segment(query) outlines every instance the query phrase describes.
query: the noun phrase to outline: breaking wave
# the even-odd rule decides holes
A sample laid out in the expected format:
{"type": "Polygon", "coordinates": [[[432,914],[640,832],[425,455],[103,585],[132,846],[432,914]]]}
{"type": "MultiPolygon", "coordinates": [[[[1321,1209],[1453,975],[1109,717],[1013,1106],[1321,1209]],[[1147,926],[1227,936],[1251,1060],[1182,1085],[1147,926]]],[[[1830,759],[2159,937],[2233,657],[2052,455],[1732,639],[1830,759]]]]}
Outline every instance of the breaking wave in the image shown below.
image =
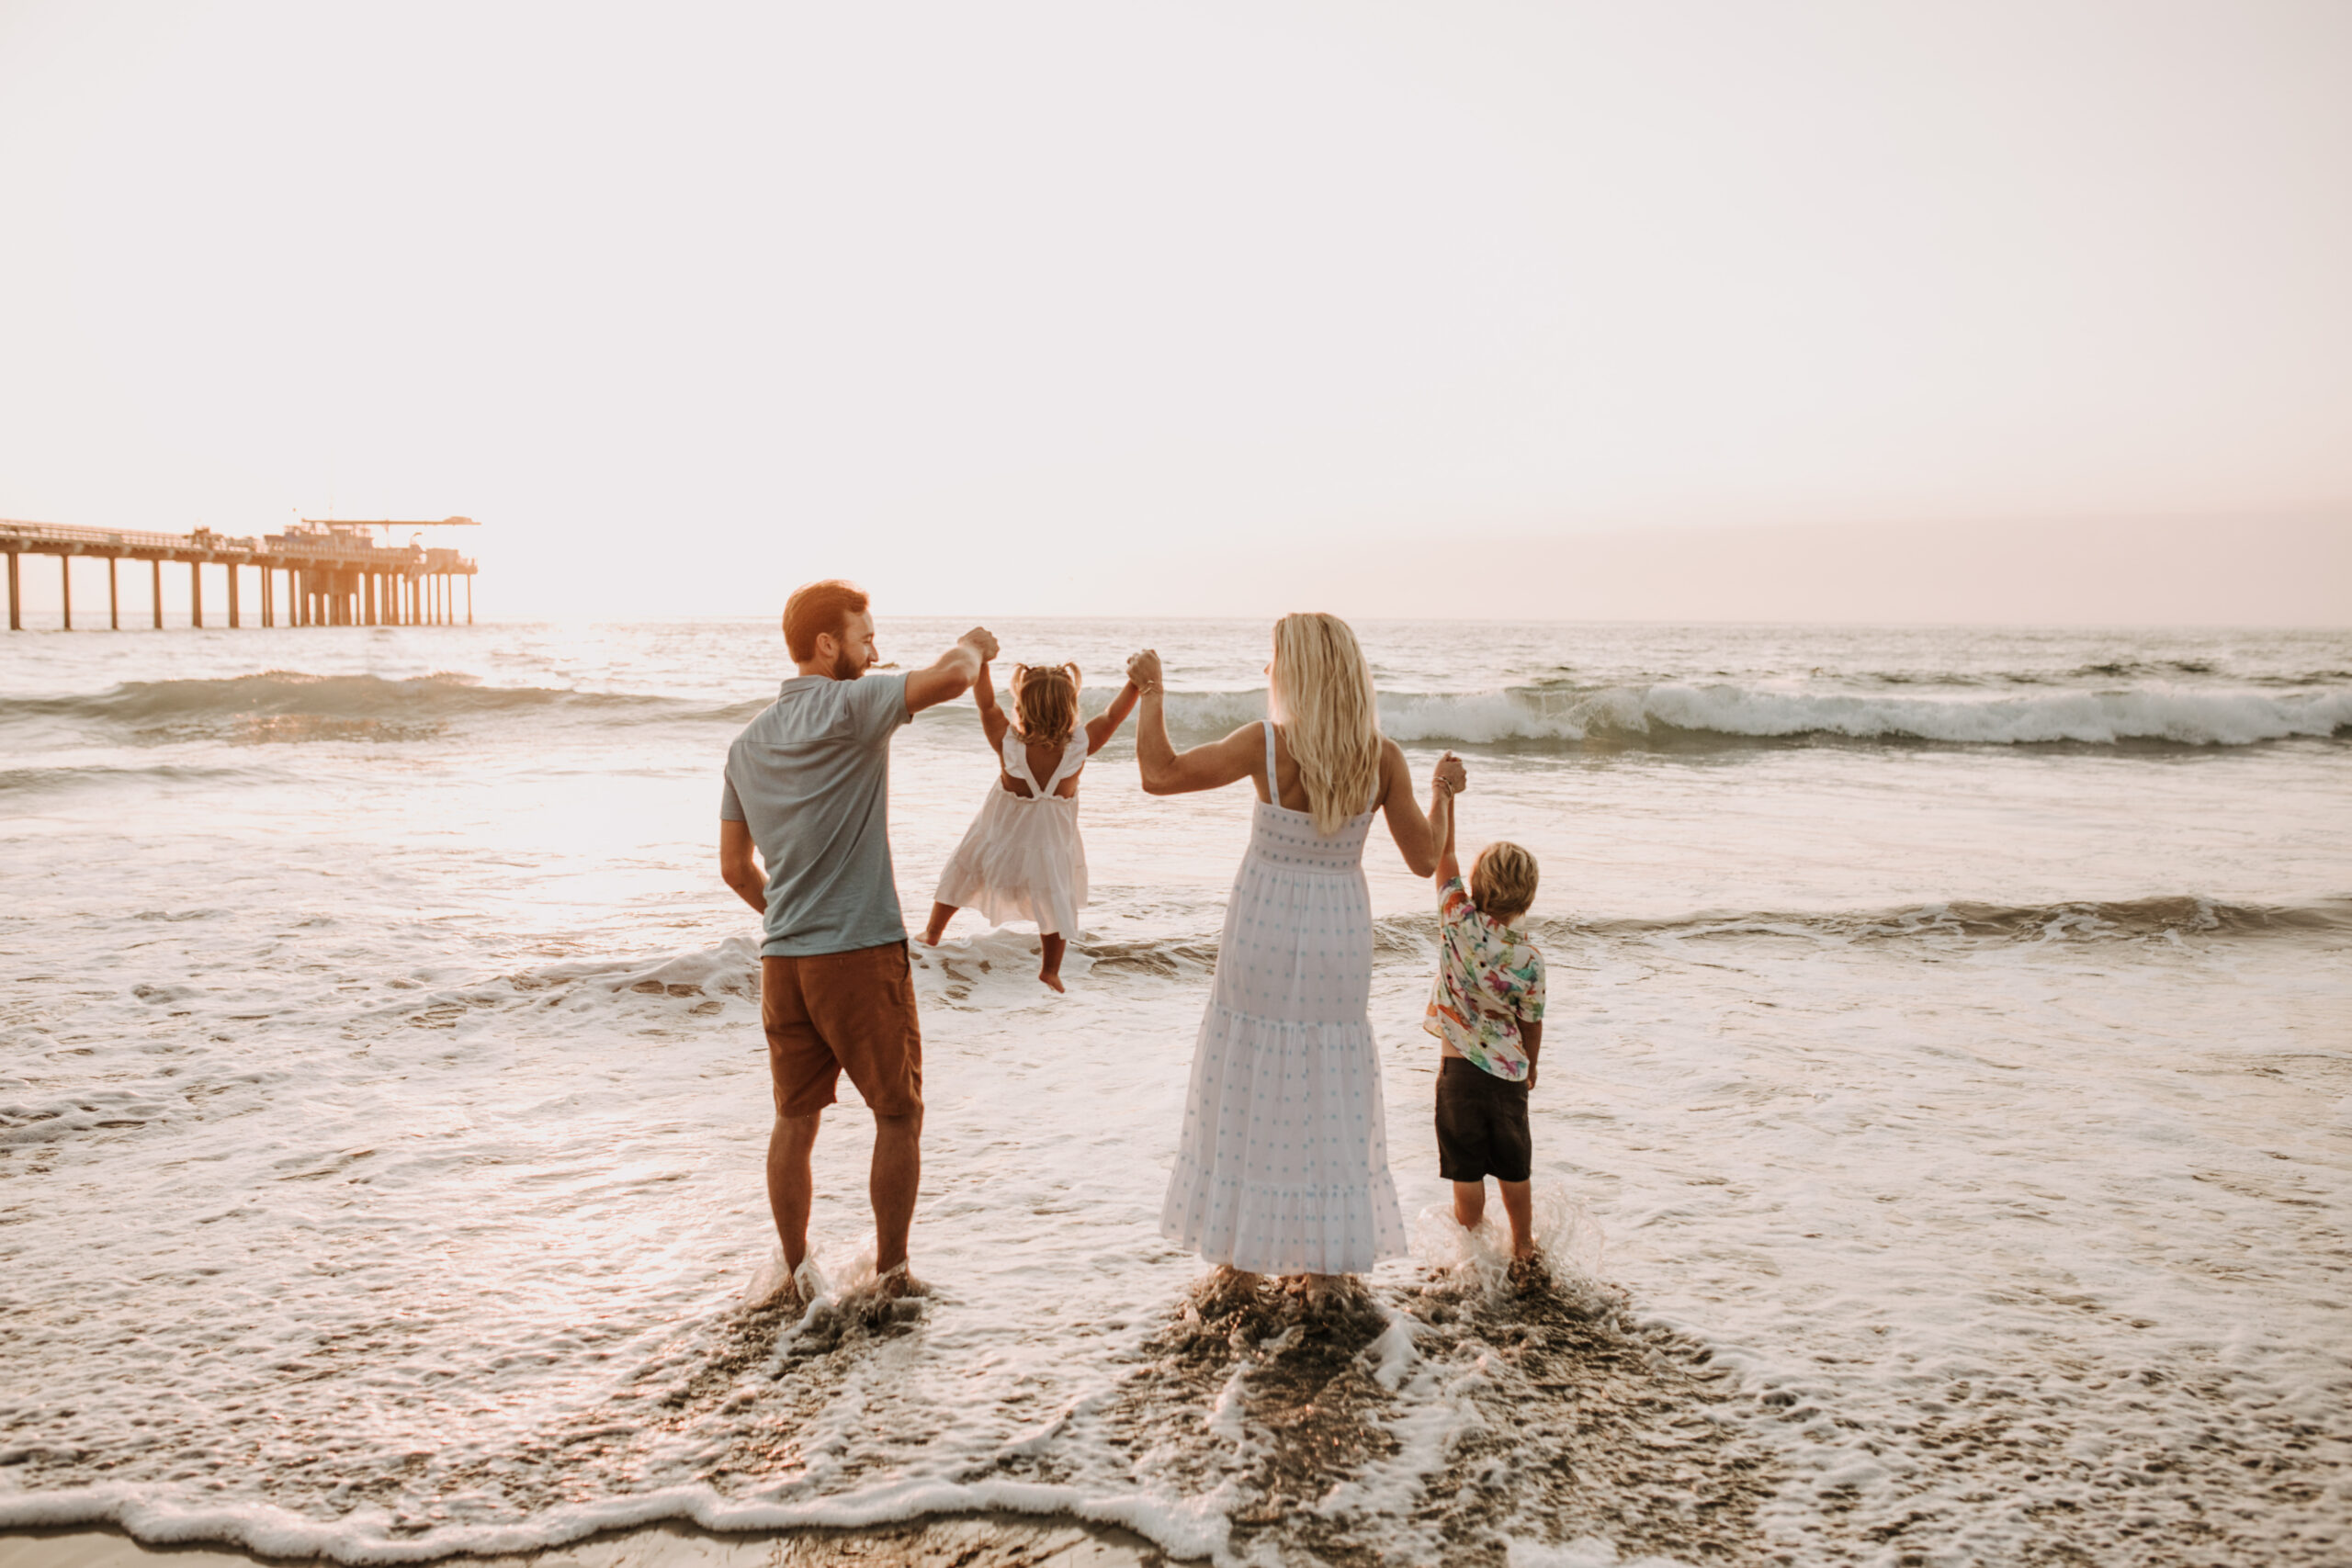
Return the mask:
{"type": "MultiPolygon", "coordinates": [[[[1902,695],[1781,691],[1733,684],[1660,683],[1579,688],[1536,686],[1473,694],[1383,694],[1380,704],[1383,729],[1396,740],[1419,743],[1677,746],[1809,740],[1817,738],[1975,745],[2158,743],[2194,746],[2245,746],[2295,737],[2352,739],[2352,688],[2287,693],[2148,688],[2105,692],[2070,691],[2003,697],[1902,695]]],[[[1263,692],[1171,694],[1171,724],[1191,736],[1214,734],[1264,716],[1263,692]]]]}
{"type": "MultiPolygon", "coordinates": [[[[1540,943],[1690,938],[1791,937],[1830,942],[2081,942],[2175,938],[2301,937],[2341,938],[2352,934],[2352,895],[2289,906],[2234,903],[2190,895],[2109,901],[2087,900],[2018,905],[1957,900],[1876,909],[1810,911],[1702,911],[1660,919],[1534,918],[1526,922],[1540,943]]],[[[1212,970],[1218,952],[1215,935],[1149,941],[1079,942],[1074,947],[1096,968],[1172,976],[1212,970]]],[[[1376,959],[1433,956],[1437,936],[1435,915],[1386,916],[1374,920],[1374,943],[1376,959]]],[[[978,940],[1018,946],[1028,940],[1016,931],[998,931],[978,940]]]]}
{"type": "Polygon", "coordinates": [[[445,671],[405,679],[366,674],[328,675],[273,671],[245,676],[124,682],[101,693],[0,699],[0,722],[27,718],[93,719],[132,727],[262,717],[417,723],[558,709],[578,710],[618,721],[673,718],[746,721],[764,705],[764,700],[724,705],[643,694],[588,692],[551,687],[486,685],[470,676],[445,671]]]}
{"type": "MultiPolygon", "coordinates": [[[[2240,747],[2294,738],[2352,739],[2352,685],[2289,691],[2153,686],[1995,695],[1791,691],[1741,684],[1665,682],[1591,686],[1544,684],[1464,694],[1391,692],[1381,696],[1382,727],[1405,743],[1662,749],[1838,739],[1996,746],[2041,744],[2240,747]]],[[[85,720],[159,732],[238,724],[266,739],[337,738],[373,726],[399,738],[430,736],[450,722],[538,713],[610,723],[683,722],[741,725],[759,714],[767,697],[729,703],[649,694],[484,684],[470,676],[443,672],[407,679],[274,671],[236,677],[125,682],[100,693],[0,699],[0,721],[85,720]]],[[[1170,694],[1170,727],[1193,740],[1263,717],[1265,693],[1258,691],[1170,694]]],[[[955,722],[957,709],[944,709],[930,722],[955,722]]]]}

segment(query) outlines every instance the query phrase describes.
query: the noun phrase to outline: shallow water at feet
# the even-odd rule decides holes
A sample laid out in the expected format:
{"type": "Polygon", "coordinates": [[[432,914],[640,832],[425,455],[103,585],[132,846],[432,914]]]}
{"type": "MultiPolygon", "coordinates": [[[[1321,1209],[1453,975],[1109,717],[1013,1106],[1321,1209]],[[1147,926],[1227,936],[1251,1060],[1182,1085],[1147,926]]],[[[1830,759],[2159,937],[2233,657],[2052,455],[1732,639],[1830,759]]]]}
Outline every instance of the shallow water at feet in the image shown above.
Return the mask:
{"type": "MultiPolygon", "coordinates": [[[[1145,799],[1124,739],[1096,760],[1082,799],[1099,916],[1058,999],[1034,983],[1035,938],[960,925],[922,967],[930,1110],[917,1258],[936,1293],[911,1313],[853,1311],[867,1133],[853,1099],[820,1141],[818,1229],[834,1299],[804,1315],[741,1307],[773,1247],[757,1177],[767,1110],[748,929],[710,871],[718,755],[783,671],[765,627],[686,626],[34,637],[11,647],[0,699],[11,908],[0,912],[0,1523],[114,1518],[149,1540],[210,1538],[371,1562],[512,1547],[658,1517],[729,1527],[867,1522],[953,1506],[1059,1510],[1136,1527],[1170,1551],[1241,1561],[1771,1561],[2332,1562],[2347,1544],[2346,1171],[2352,1163],[2342,720],[2352,656],[2342,637],[1407,626],[1363,628],[1418,777],[1449,744],[1471,762],[1464,831],[1535,849],[1555,1001],[1535,1132],[1562,1269],[1553,1290],[1511,1295],[1435,1216],[1358,1304],[1317,1319],[1283,1302],[1193,1303],[1197,1266],[1154,1234],[1224,887],[1248,829],[1244,798],[1145,799]]],[[[1431,953],[1422,894],[1374,832],[1375,998],[1397,1179],[1408,1214],[1442,1201],[1426,1125],[1433,1057],[1416,1023],[1431,953]]],[[[893,805],[902,896],[914,912],[989,779],[968,707],[923,717],[898,743],[893,805]]],[[[1262,626],[1146,627],[1169,660],[1187,737],[1251,717],[1262,626]]],[[[1008,626],[1007,656],[1076,658],[1108,679],[1129,627],[1008,626]]],[[[960,628],[886,624],[886,651],[910,660],[960,628]]]]}

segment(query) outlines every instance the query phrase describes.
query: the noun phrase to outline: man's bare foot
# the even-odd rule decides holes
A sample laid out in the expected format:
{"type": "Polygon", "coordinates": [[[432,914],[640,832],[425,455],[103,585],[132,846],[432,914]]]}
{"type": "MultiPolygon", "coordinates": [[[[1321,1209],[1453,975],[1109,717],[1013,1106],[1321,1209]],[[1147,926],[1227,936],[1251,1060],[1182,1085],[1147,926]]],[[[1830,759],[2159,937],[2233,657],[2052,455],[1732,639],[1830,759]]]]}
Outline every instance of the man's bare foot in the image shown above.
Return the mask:
{"type": "Polygon", "coordinates": [[[1058,994],[1066,994],[1066,987],[1057,970],[1041,969],[1038,977],[1045,986],[1058,994]]]}
{"type": "Polygon", "coordinates": [[[805,1304],[796,1281],[788,1275],[761,1297],[746,1303],[747,1310],[753,1312],[771,1312],[797,1313],[805,1304]]]}
{"type": "Polygon", "coordinates": [[[797,1269],[784,1269],[763,1294],[744,1303],[749,1311],[780,1311],[797,1314],[803,1311],[823,1292],[823,1281],[815,1269],[812,1258],[805,1257],[797,1269]]]}
{"type": "Polygon", "coordinates": [[[931,1292],[930,1287],[911,1275],[908,1263],[903,1260],[889,1269],[877,1274],[874,1285],[875,1292],[885,1300],[927,1297],[931,1292]]]}
{"type": "Polygon", "coordinates": [[[1507,1280],[1511,1288],[1520,1294],[1544,1289],[1551,1283],[1551,1275],[1547,1261],[1540,1251],[1532,1247],[1525,1252],[1515,1256],[1508,1268],[1507,1280]]]}

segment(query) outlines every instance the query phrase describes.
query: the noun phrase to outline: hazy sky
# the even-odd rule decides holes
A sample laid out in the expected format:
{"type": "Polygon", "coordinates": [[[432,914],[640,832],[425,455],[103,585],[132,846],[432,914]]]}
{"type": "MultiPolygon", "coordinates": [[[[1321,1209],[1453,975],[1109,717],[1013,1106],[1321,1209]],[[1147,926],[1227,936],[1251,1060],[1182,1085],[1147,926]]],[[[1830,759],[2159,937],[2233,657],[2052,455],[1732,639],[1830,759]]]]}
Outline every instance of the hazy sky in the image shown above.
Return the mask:
{"type": "Polygon", "coordinates": [[[302,513],[481,517],[486,606],[771,612],[792,581],[837,571],[863,578],[901,612],[1218,611],[1313,597],[1325,558],[1391,614],[1446,570],[1505,573],[1516,540],[1724,524],[1964,527],[2051,518],[2352,517],[2352,5],[2341,0],[1899,5],[1620,4],[823,4],[792,7],[0,4],[0,515],[114,526],[262,531],[302,513]]]}

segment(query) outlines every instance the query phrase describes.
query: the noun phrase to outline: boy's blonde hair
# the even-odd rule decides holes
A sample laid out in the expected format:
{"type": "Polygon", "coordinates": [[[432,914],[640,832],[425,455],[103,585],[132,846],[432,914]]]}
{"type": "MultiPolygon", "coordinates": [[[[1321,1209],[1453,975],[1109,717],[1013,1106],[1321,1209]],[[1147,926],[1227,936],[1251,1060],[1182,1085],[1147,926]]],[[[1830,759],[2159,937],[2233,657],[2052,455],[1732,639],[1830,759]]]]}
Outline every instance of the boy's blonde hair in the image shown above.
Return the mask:
{"type": "MultiPolygon", "coordinates": [[[[1353,816],[1369,808],[1378,781],[1382,742],[1371,670],[1351,627],[1337,616],[1314,612],[1284,615],[1274,626],[1269,704],[1272,718],[1283,724],[1283,738],[1298,768],[1317,834],[1329,838],[1353,816]]],[[[1279,799],[1275,780],[1268,780],[1269,793],[1279,799]]]]}
{"type": "Polygon", "coordinates": [[[1016,664],[1012,682],[1020,732],[1025,741],[1043,744],[1067,743],[1075,731],[1079,718],[1078,695],[1080,680],[1080,667],[1073,662],[1046,668],[1016,664]]]}
{"type": "Polygon", "coordinates": [[[1537,890],[1539,874],[1535,858],[1525,848],[1506,840],[1489,843],[1476,861],[1469,878],[1472,904],[1487,918],[1507,925],[1531,909],[1537,890]]]}

